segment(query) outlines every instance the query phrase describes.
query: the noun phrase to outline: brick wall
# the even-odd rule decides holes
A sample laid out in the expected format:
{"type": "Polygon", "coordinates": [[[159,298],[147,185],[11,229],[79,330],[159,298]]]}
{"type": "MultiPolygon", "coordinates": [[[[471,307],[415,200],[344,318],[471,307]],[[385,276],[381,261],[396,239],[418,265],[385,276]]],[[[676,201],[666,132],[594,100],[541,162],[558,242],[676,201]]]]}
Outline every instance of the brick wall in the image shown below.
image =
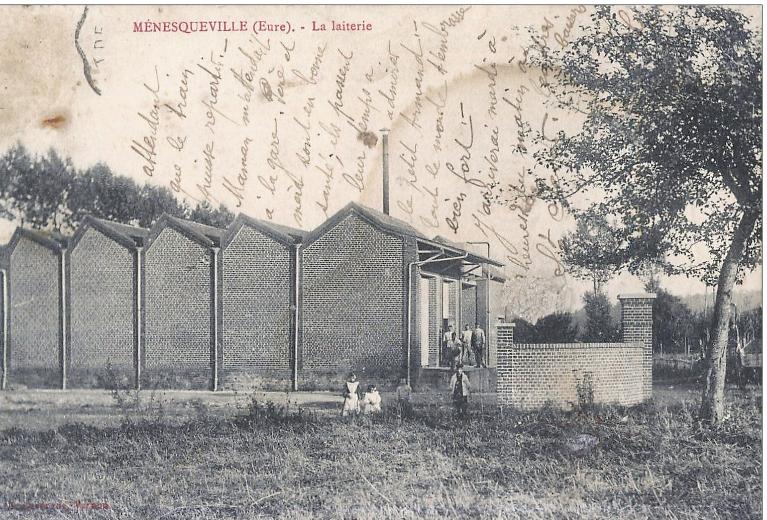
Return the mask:
{"type": "Polygon", "coordinates": [[[458,292],[459,288],[458,283],[454,281],[450,281],[443,285],[443,290],[448,291],[448,308],[446,317],[449,319],[449,324],[453,325],[454,329],[460,337],[460,331],[462,328],[462,324],[458,322],[459,318],[458,313],[458,292]]]}
{"type": "Polygon", "coordinates": [[[497,376],[497,392],[499,404],[525,409],[537,408],[547,404],[561,408],[569,408],[579,404],[578,388],[588,386],[593,390],[593,403],[610,403],[628,406],[640,403],[643,399],[642,357],[643,347],[638,343],[560,344],[513,344],[504,340],[504,327],[498,329],[499,336],[497,376]]]}
{"type": "Polygon", "coordinates": [[[472,285],[463,285],[461,299],[461,323],[460,327],[463,331],[464,325],[468,324],[471,329],[473,329],[477,320],[477,287],[472,285]]]}
{"type": "Polygon", "coordinates": [[[430,329],[429,346],[429,366],[439,366],[441,343],[442,338],[439,332],[442,326],[441,321],[441,294],[440,289],[441,283],[439,278],[432,277],[428,278],[429,290],[429,325],[430,329]]]}
{"type": "Polygon", "coordinates": [[[386,234],[354,214],[350,214],[302,250],[302,302],[301,351],[302,385],[311,378],[306,371],[335,371],[340,375],[352,370],[362,373],[387,373],[391,377],[398,374],[404,366],[405,322],[404,271],[403,242],[400,238],[386,234]]]}
{"type": "Polygon", "coordinates": [[[21,237],[10,256],[9,297],[10,301],[9,346],[9,366],[8,383],[21,384],[33,387],[59,388],[61,384],[60,333],[60,254],[26,237],[21,237]]]}
{"type": "Polygon", "coordinates": [[[244,224],[222,252],[222,361],[221,374],[223,387],[263,386],[254,374],[258,373],[265,377],[264,385],[271,387],[281,378],[283,385],[289,385],[291,370],[292,329],[291,299],[293,280],[293,249],[244,224]]]}
{"type": "Polygon", "coordinates": [[[98,387],[98,375],[103,376],[108,361],[120,379],[120,383],[133,386],[135,379],[135,335],[134,331],[135,299],[135,253],[94,228],[88,228],[69,254],[70,319],[69,366],[68,377],[70,386],[98,387]]]}
{"type": "Polygon", "coordinates": [[[496,387],[497,397],[499,404],[508,404],[511,398],[509,394],[512,390],[512,379],[511,350],[514,345],[514,323],[504,323],[498,324],[495,330],[498,343],[503,344],[504,353],[501,355],[504,362],[502,366],[498,364],[498,352],[496,348],[494,359],[497,367],[496,374],[496,387]]]}
{"type": "Polygon", "coordinates": [[[652,395],[652,370],[653,364],[652,360],[653,348],[652,323],[653,319],[653,305],[656,295],[652,293],[641,293],[637,294],[618,295],[621,303],[621,329],[623,342],[638,342],[644,346],[642,367],[643,375],[643,397],[648,400],[652,395]]]}
{"type": "Polygon", "coordinates": [[[211,374],[211,331],[212,327],[211,280],[212,252],[206,247],[185,237],[171,227],[164,227],[145,252],[145,343],[142,378],[150,386],[157,384],[161,386],[200,388],[208,388],[211,374]]]}

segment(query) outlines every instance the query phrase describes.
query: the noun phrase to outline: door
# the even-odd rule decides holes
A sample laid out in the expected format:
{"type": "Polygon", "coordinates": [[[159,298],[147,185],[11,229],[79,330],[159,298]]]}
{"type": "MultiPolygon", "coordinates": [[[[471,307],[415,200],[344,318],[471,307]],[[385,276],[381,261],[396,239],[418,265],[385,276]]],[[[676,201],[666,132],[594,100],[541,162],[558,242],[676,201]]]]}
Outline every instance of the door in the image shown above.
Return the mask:
{"type": "Polygon", "coordinates": [[[420,296],[419,300],[420,304],[419,308],[420,356],[420,366],[429,366],[429,347],[430,337],[429,316],[430,302],[429,279],[422,276],[419,286],[420,296]]]}

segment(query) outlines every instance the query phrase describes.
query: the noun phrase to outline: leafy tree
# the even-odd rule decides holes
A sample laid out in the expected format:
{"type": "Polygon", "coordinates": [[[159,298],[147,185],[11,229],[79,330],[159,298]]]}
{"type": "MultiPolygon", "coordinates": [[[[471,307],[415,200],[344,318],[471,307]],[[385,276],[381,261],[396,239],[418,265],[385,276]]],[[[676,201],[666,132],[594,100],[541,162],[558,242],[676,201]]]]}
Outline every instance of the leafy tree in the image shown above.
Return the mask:
{"type": "Polygon", "coordinates": [[[717,293],[707,354],[707,380],[701,407],[702,419],[717,424],[724,416],[724,389],[728,327],[733,288],[745,270],[752,268],[761,260],[762,134],[762,69],[761,36],[750,29],[747,17],[732,9],[714,6],[655,6],[630,9],[636,22],[629,28],[606,6],[596,6],[587,32],[560,53],[541,48],[536,58],[541,66],[556,72],[557,82],[551,87],[561,108],[575,110],[584,120],[578,132],[568,136],[563,130],[536,154],[539,163],[554,172],[555,182],[539,182],[540,195],[561,201],[577,218],[604,218],[613,222],[622,266],[635,271],[648,260],[662,266],[667,273],[687,273],[711,283],[716,278],[717,293]]]}
{"type": "Polygon", "coordinates": [[[147,228],[151,226],[163,213],[182,218],[186,218],[186,211],[184,205],[182,205],[168,188],[151,185],[147,183],[140,187],[139,192],[139,202],[136,217],[138,220],[138,225],[147,228]]]}
{"type": "Polygon", "coordinates": [[[75,176],[72,181],[67,204],[71,212],[68,219],[71,228],[75,228],[87,213],[97,217],[129,224],[138,224],[137,211],[141,210],[140,190],[136,183],[130,178],[122,176],[114,176],[109,168],[103,164],[99,164],[75,176]]]}
{"type": "Polygon", "coordinates": [[[68,191],[75,173],[73,165],[69,159],[63,159],[52,151],[38,157],[32,157],[22,145],[15,145],[0,160],[0,179],[0,187],[3,200],[3,215],[10,219],[19,218],[22,223],[34,228],[50,228],[59,231],[66,226],[67,211],[66,206],[68,191]]]}
{"type": "Polygon", "coordinates": [[[538,320],[535,325],[535,343],[565,343],[574,342],[577,336],[578,331],[577,327],[574,323],[573,315],[569,312],[557,312],[543,317],[538,320]]]}
{"type": "Polygon", "coordinates": [[[583,297],[586,317],[584,330],[581,339],[586,342],[608,342],[617,341],[618,337],[618,331],[611,317],[611,306],[606,295],[601,292],[586,292],[583,297]]]}
{"type": "Polygon", "coordinates": [[[759,307],[737,314],[736,312],[736,319],[733,320],[738,332],[736,342],[739,349],[745,352],[749,352],[762,353],[762,320],[763,314],[761,305],[759,307]]]}
{"type": "Polygon", "coordinates": [[[653,317],[653,335],[655,344],[665,352],[682,352],[685,348],[685,338],[690,342],[695,335],[695,317],[685,303],[678,297],[661,288],[655,288],[656,298],[654,302],[653,317]]]}
{"type": "Polygon", "coordinates": [[[16,184],[21,172],[31,171],[33,167],[32,164],[32,159],[24,146],[19,144],[9,149],[5,155],[0,159],[0,216],[9,220],[15,219],[16,206],[12,194],[15,190],[16,184]]]}
{"type": "Polygon", "coordinates": [[[617,235],[602,215],[586,215],[578,219],[575,231],[565,235],[560,242],[563,262],[569,267],[568,272],[577,278],[592,281],[594,295],[596,295],[615,273],[620,265],[620,261],[616,256],[619,246],[617,235]]]}
{"type": "Polygon", "coordinates": [[[149,227],[164,213],[218,227],[227,227],[235,216],[223,205],[215,209],[201,202],[191,209],[185,202],[180,202],[168,188],[147,184],[140,186],[128,177],[114,174],[106,164],[98,164],[84,171],[77,171],[69,159],[62,159],[53,149],[41,157],[33,157],[22,145],[17,144],[0,157],[0,218],[20,220],[22,224],[38,229],[49,228],[62,232],[72,231],[77,227],[86,214],[127,224],[149,227]]]}
{"type": "Polygon", "coordinates": [[[196,222],[216,227],[223,228],[227,227],[234,219],[234,215],[225,205],[221,204],[216,210],[208,203],[204,201],[197,204],[190,213],[188,218],[196,222]]]}
{"type": "Polygon", "coordinates": [[[514,318],[514,343],[536,343],[537,341],[535,326],[528,321],[522,318],[514,318]]]}

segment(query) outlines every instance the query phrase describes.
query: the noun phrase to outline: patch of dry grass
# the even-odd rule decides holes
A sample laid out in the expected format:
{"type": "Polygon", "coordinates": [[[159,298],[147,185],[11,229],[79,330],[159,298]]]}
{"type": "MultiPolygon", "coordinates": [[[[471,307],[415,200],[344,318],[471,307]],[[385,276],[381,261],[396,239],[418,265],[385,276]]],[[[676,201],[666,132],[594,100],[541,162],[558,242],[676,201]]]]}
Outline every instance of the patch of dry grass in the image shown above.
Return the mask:
{"type": "MultiPolygon", "coordinates": [[[[455,420],[449,410],[428,403],[417,407],[414,417],[404,418],[392,411],[378,417],[347,420],[313,411],[256,404],[234,416],[209,414],[203,402],[194,404],[193,418],[181,423],[154,417],[107,428],[74,424],[40,432],[16,428],[0,432],[0,494],[5,502],[22,503],[90,501],[110,503],[110,511],[73,510],[66,513],[68,518],[152,518],[175,519],[244,518],[437,518],[448,517],[537,518],[761,518],[761,387],[744,390],[730,389],[731,417],[721,429],[709,430],[696,424],[694,402],[651,403],[631,409],[599,408],[585,415],[547,410],[531,413],[475,409],[470,420],[455,420]],[[567,440],[578,434],[594,435],[599,441],[595,448],[576,454],[567,449],[567,440]]],[[[1,518],[53,517],[51,512],[15,511],[4,508],[1,518]]]]}

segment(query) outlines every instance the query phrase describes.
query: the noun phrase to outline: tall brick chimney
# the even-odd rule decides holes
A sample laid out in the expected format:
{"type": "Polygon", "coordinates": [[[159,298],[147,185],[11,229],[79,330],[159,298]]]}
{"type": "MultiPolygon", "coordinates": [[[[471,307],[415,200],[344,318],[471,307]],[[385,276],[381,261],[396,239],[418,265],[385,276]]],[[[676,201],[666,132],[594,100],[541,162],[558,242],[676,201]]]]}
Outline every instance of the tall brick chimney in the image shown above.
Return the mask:
{"type": "Polygon", "coordinates": [[[653,303],[656,297],[656,293],[619,294],[618,298],[621,303],[621,333],[623,342],[635,342],[644,344],[643,361],[643,377],[642,394],[643,399],[649,399],[652,395],[653,338],[652,334],[653,316],[653,303]]]}

